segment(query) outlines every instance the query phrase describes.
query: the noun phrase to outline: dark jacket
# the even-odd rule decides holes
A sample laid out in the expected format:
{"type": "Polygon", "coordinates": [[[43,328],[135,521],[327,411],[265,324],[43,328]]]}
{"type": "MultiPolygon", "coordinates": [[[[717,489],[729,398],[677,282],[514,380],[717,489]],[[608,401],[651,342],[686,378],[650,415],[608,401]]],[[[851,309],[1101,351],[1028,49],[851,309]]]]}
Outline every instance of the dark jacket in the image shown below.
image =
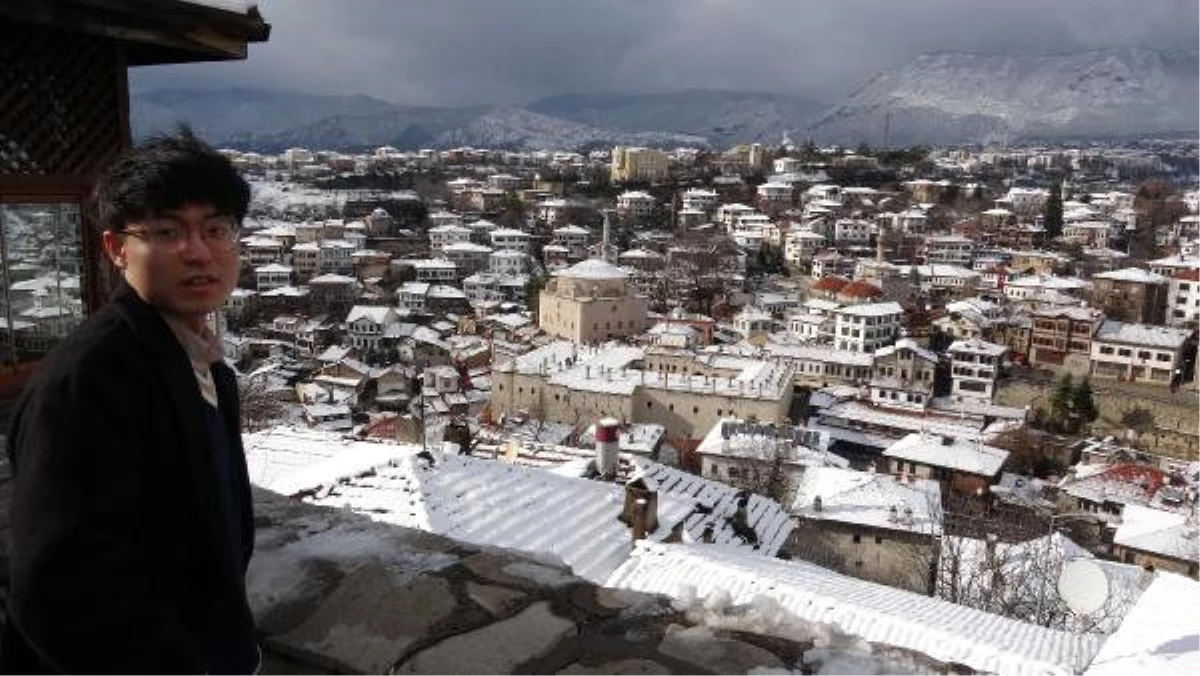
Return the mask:
{"type": "Polygon", "coordinates": [[[0,653],[0,670],[14,671],[183,673],[228,670],[228,664],[246,664],[247,643],[251,654],[247,669],[254,669],[253,627],[245,597],[245,573],[253,548],[253,516],[240,430],[236,379],[224,363],[213,366],[222,421],[207,425],[203,401],[185,351],[158,312],[123,284],[111,300],[45,358],[17,404],[8,438],[8,452],[14,474],[11,521],[9,622],[0,653]],[[231,480],[221,484],[209,431],[225,427],[231,480]],[[234,518],[221,505],[234,505],[234,518]]]}

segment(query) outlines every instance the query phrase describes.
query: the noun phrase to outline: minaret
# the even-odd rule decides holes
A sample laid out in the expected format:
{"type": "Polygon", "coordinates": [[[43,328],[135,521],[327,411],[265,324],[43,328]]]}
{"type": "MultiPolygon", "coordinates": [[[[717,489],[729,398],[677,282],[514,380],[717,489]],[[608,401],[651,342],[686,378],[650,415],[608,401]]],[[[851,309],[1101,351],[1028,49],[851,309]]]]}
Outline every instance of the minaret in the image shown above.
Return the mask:
{"type": "Polygon", "coordinates": [[[610,262],[609,257],[610,227],[610,210],[605,209],[603,213],[603,227],[600,259],[606,262],[610,262]]]}

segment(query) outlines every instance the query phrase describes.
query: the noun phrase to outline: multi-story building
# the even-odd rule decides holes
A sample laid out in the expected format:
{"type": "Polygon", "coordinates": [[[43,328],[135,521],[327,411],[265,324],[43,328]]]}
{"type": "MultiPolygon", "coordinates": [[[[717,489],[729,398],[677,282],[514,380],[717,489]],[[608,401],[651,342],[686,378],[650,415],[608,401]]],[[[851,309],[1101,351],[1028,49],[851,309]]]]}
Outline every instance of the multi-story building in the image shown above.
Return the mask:
{"type": "Polygon", "coordinates": [[[868,221],[860,219],[837,219],[834,223],[834,244],[840,247],[861,247],[869,244],[872,231],[872,224],[868,221]]]}
{"type": "Polygon", "coordinates": [[[992,343],[978,339],[954,341],[947,350],[951,361],[951,396],[991,402],[994,396],[1002,359],[1008,351],[1007,346],[992,343]]]}
{"type": "Polygon", "coordinates": [[[543,420],[582,426],[597,417],[613,417],[627,422],[657,424],[665,428],[669,439],[699,439],[706,434],[715,420],[726,416],[768,422],[782,422],[788,415],[793,391],[791,367],[752,358],[726,358],[715,366],[694,360],[676,371],[666,369],[667,362],[656,363],[645,349],[611,343],[593,347],[568,340],[556,341],[519,357],[497,363],[493,370],[492,416],[524,414],[543,420]]]}
{"type": "Polygon", "coordinates": [[[942,500],[939,483],[930,479],[865,472],[836,467],[808,466],[795,483],[795,497],[792,506],[797,525],[790,536],[789,547],[793,559],[806,559],[845,575],[925,595],[933,594],[942,524],[940,505],[942,500]]]}
{"type": "Polygon", "coordinates": [[[877,406],[912,411],[923,411],[928,407],[933,396],[935,375],[939,359],[937,354],[919,346],[912,338],[902,338],[894,344],[874,351],[872,369],[873,375],[869,384],[871,402],[877,406]]]}
{"type": "Polygon", "coordinates": [[[586,257],[586,253],[590,238],[590,231],[582,226],[569,224],[552,230],[552,243],[566,248],[569,256],[574,256],[581,260],[586,257]]]}
{"type": "Polygon", "coordinates": [[[972,257],[975,243],[970,238],[955,235],[926,236],[925,243],[925,261],[929,264],[944,264],[968,268],[972,267],[972,257]]]}
{"type": "Polygon", "coordinates": [[[1182,365],[1184,347],[1194,332],[1190,329],[1127,323],[1106,319],[1095,332],[1091,345],[1091,374],[1095,377],[1169,385],[1182,365]]]}
{"type": "Polygon", "coordinates": [[[493,249],[487,246],[468,241],[459,241],[445,245],[442,249],[445,259],[454,263],[460,276],[467,276],[488,269],[489,259],[493,253],[493,249]]]}
{"type": "Polygon", "coordinates": [[[472,230],[460,224],[452,222],[430,228],[428,232],[431,255],[437,256],[442,255],[445,246],[457,242],[470,242],[472,230]]]}
{"type": "Polygon", "coordinates": [[[1138,268],[1126,268],[1119,270],[1097,274],[1092,277],[1092,305],[1103,311],[1108,318],[1120,321],[1150,324],[1163,324],[1166,315],[1168,288],[1168,277],[1138,268]]]}
{"type": "Polygon", "coordinates": [[[611,154],[610,177],[614,183],[631,182],[648,182],[665,180],[669,175],[668,154],[659,150],[640,147],[631,147],[615,146],[611,154]]]}
{"type": "Polygon", "coordinates": [[[291,263],[295,273],[296,280],[302,284],[312,277],[319,274],[320,264],[320,244],[315,241],[305,241],[294,245],[291,250],[291,263]]]}
{"type": "Polygon", "coordinates": [[[628,272],[618,267],[599,259],[589,259],[558,272],[540,294],[538,324],[545,333],[582,343],[591,343],[640,333],[649,327],[647,298],[634,292],[628,282],[628,272]]]}
{"type": "Polygon", "coordinates": [[[643,191],[626,191],[617,196],[617,213],[623,217],[639,220],[651,217],[654,213],[657,203],[653,196],[643,191]]]}
{"type": "Polygon", "coordinates": [[[828,242],[825,236],[807,229],[793,229],[785,236],[784,255],[786,262],[793,264],[798,264],[809,260],[827,246],[828,242]]]}
{"type": "Polygon", "coordinates": [[[528,254],[532,237],[530,233],[520,230],[509,228],[498,228],[490,232],[491,245],[494,250],[508,250],[528,254]]]}
{"type": "Polygon", "coordinates": [[[257,289],[259,293],[288,286],[292,283],[292,275],[293,271],[292,267],[278,264],[269,264],[255,268],[255,274],[257,289]]]}
{"type": "Polygon", "coordinates": [[[1085,307],[1060,307],[1036,310],[1031,313],[1032,325],[1030,338],[1029,363],[1039,368],[1071,373],[1075,375],[1085,375],[1091,371],[1092,337],[1104,318],[1103,313],[1096,309],[1085,307]]]}
{"type": "Polygon", "coordinates": [[[682,192],[682,209],[710,213],[717,207],[720,202],[719,195],[714,191],[704,189],[694,188],[682,192]]]}
{"type": "Polygon", "coordinates": [[[834,319],[834,344],[837,349],[861,352],[871,352],[893,343],[899,334],[900,322],[903,312],[902,306],[895,302],[856,304],[838,308],[832,311],[834,319]]]}
{"type": "Polygon", "coordinates": [[[356,249],[355,245],[343,239],[324,240],[319,244],[318,270],[325,274],[348,274],[352,269],[352,262],[351,255],[356,249]]]}
{"type": "Polygon", "coordinates": [[[377,348],[383,337],[385,328],[390,324],[397,321],[396,311],[389,307],[366,306],[358,305],[351,308],[345,320],[350,343],[355,348],[363,350],[372,350],[377,348]]]}
{"type": "Polygon", "coordinates": [[[522,274],[526,272],[528,260],[528,256],[521,252],[506,250],[491,252],[488,262],[488,270],[494,274],[505,275],[513,275],[522,274]]]}
{"type": "Polygon", "coordinates": [[[1200,322],[1200,270],[1192,269],[1175,273],[1168,281],[1168,294],[1166,318],[1166,323],[1170,325],[1185,325],[1195,328],[1200,322]]]}
{"type": "Polygon", "coordinates": [[[766,182],[759,185],[756,190],[758,202],[763,209],[773,211],[791,208],[793,204],[793,187],[790,183],[776,182],[766,182]]]}

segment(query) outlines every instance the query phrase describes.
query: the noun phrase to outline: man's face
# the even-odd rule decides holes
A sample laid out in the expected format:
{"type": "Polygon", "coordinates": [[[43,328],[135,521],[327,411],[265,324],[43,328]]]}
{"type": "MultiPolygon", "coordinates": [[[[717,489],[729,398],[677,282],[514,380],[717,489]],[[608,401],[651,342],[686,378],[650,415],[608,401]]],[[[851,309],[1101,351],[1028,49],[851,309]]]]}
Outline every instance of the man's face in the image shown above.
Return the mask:
{"type": "Polygon", "coordinates": [[[238,282],[239,258],[236,233],[230,238],[221,237],[225,226],[237,223],[233,218],[220,215],[210,205],[190,203],[181,208],[144,221],[128,223],[124,232],[103,232],[103,244],[106,252],[117,268],[121,269],[127,282],[141,298],[167,316],[180,320],[199,330],[208,314],[220,308],[238,282]]]}

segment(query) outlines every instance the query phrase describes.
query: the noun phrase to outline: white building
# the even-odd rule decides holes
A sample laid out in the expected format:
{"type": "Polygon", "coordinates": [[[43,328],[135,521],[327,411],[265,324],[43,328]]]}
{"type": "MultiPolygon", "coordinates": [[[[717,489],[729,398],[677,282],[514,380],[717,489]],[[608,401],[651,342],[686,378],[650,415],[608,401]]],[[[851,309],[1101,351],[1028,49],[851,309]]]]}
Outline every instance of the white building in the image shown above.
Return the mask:
{"type": "Polygon", "coordinates": [[[441,255],[445,246],[458,242],[469,242],[472,231],[459,223],[446,223],[446,224],[433,227],[428,230],[431,253],[436,256],[441,255]]]}
{"type": "Polygon", "coordinates": [[[872,352],[893,342],[899,334],[900,322],[903,312],[902,306],[895,302],[857,304],[839,308],[832,311],[834,319],[834,340],[836,349],[860,352],[872,352]]]}
{"type": "Polygon", "coordinates": [[[493,249],[498,250],[508,250],[523,253],[529,253],[530,243],[532,237],[530,233],[520,230],[508,228],[498,228],[490,232],[491,241],[493,249]]]}
{"type": "Polygon", "coordinates": [[[706,213],[710,213],[716,208],[719,203],[719,195],[714,191],[694,188],[685,191],[682,195],[682,208],[685,210],[693,210],[706,213]]]}
{"type": "Polygon", "coordinates": [[[515,275],[524,273],[527,267],[528,255],[516,251],[506,250],[491,252],[489,262],[489,271],[495,274],[506,275],[515,275]]]}
{"type": "Polygon", "coordinates": [[[368,350],[376,348],[383,336],[384,330],[387,325],[397,321],[396,311],[389,307],[363,306],[359,305],[352,308],[347,315],[346,322],[348,336],[353,347],[368,350]]]}
{"type": "Polygon", "coordinates": [[[260,293],[266,291],[283,287],[289,286],[291,282],[293,270],[291,266],[275,264],[269,264],[255,269],[255,274],[257,289],[260,293]]]}
{"type": "Polygon", "coordinates": [[[644,219],[653,215],[656,205],[656,200],[650,195],[643,191],[625,191],[617,197],[617,212],[622,216],[637,219],[644,219]]]}
{"type": "Polygon", "coordinates": [[[839,246],[864,246],[869,244],[873,224],[865,220],[857,219],[837,219],[834,224],[834,243],[839,246]]]}
{"type": "Polygon", "coordinates": [[[1184,345],[1191,335],[1191,330],[1180,328],[1125,323],[1106,319],[1098,327],[1091,340],[1091,375],[1100,378],[1111,378],[1165,385],[1170,384],[1174,373],[1181,365],[1184,345]]]}
{"type": "Polygon", "coordinates": [[[926,263],[944,264],[963,267],[971,267],[974,242],[968,238],[956,235],[941,235],[939,236],[930,236],[925,239],[925,259],[926,263]]]}
{"type": "Polygon", "coordinates": [[[1189,325],[1193,327],[1200,323],[1200,270],[1193,269],[1175,273],[1168,281],[1168,293],[1166,321],[1169,325],[1189,325]]]}
{"type": "Polygon", "coordinates": [[[1008,350],[1007,346],[997,344],[977,339],[959,340],[952,343],[947,350],[951,358],[952,396],[981,400],[990,402],[994,396],[1001,362],[1008,350]]]}

